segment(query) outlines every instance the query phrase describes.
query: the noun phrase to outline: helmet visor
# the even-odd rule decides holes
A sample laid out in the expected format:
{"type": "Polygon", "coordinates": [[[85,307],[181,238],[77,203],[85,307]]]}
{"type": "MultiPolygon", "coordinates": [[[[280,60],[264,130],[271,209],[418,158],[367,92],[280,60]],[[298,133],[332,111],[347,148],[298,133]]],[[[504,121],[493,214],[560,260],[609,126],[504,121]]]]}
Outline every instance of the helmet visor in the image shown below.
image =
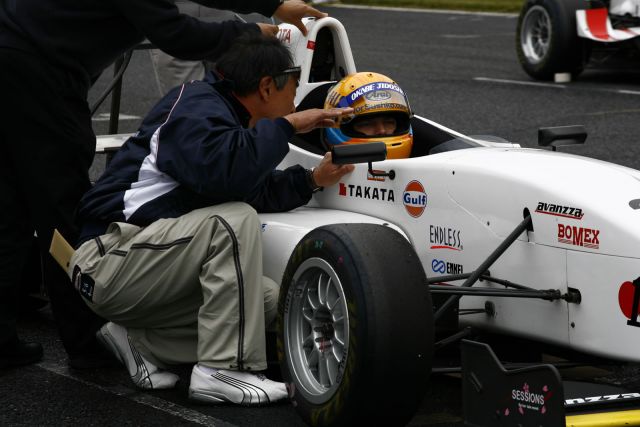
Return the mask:
{"type": "Polygon", "coordinates": [[[347,123],[357,116],[389,112],[402,112],[410,116],[410,109],[404,93],[400,87],[396,84],[388,82],[374,82],[358,88],[342,98],[338,103],[337,107],[351,107],[355,109],[352,115],[343,116],[341,122],[347,123]]]}

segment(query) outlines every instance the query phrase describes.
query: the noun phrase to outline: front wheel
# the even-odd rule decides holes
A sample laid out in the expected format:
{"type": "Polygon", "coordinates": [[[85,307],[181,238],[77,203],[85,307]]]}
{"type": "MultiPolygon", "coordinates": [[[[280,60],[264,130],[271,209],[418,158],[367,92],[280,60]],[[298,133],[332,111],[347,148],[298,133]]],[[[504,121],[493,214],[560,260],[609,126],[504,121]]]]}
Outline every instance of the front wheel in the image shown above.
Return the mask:
{"type": "Polygon", "coordinates": [[[580,8],[584,8],[585,0],[527,0],[524,4],[519,16],[516,34],[516,48],[519,61],[525,72],[535,79],[546,80],[552,80],[555,73],[570,73],[575,77],[582,71],[588,59],[590,50],[588,41],[577,36],[576,11],[580,8]]]}
{"type": "Polygon", "coordinates": [[[413,248],[402,235],[387,227],[369,224],[342,224],[321,227],[308,233],[296,247],[285,271],[279,298],[278,353],[283,376],[288,385],[293,403],[300,415],[312,426],[405,425],[414,414],[425,393],[431,366],[433,335],[432,306],[424,271],[413,248]]]}

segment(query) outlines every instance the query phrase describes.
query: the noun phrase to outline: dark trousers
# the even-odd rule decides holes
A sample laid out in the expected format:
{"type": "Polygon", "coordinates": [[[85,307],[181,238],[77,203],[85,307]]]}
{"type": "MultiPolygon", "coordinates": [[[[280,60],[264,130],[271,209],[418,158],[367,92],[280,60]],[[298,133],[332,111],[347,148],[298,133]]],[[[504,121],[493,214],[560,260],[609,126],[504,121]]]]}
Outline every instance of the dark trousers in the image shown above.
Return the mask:
{"type": "Polygon", "coordinates": [[[63,344],[70,357],[82,355],[95,350],[95,332],[104,321],[89,310],[71,284],[65,271],[47,254],[53,231],[57,228],[69,242],[74,242],[77,237],[77,230],[74,224],[74,213],[81,197],[90,187],[88,173],[95,151],[95,138],[91,126],[91,118],[86,99],[86,88],[67,73],[53,67],[32,54],[11,49],[0,48],[0,344],[15,334],[17,296],[21,273],[27,259],[30,244],[35,229],[43,258],[44,281],[63,344]]]}

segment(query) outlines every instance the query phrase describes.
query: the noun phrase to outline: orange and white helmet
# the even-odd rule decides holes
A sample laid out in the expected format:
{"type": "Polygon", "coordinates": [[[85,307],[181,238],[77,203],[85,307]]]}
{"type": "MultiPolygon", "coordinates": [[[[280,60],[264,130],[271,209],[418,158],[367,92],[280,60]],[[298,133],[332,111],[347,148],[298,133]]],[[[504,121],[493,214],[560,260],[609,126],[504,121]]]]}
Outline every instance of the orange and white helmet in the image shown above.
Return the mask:
{"type": "Polygon", "coordinates": [[[352,115],[343,116],[337,120],[334,127],[326,128],[324,134],[325,143],[330,146],[344,144],[355,144],[384,141],[387,148],[387,159],[406,158],[410,156],[413,140],[413,135],[410,123],[412,112],[406,95],[396,82],[384,75],[372,72],[359,72],[345,77],[329,90],[324,107],[329,108],[351,107],[355,109],[352,115]],[[394,133],[387,135],[366,135],[355,130],[353,126],[361,120],[370,119],[378,116],[393,117],[396,124],[394,133]]]}

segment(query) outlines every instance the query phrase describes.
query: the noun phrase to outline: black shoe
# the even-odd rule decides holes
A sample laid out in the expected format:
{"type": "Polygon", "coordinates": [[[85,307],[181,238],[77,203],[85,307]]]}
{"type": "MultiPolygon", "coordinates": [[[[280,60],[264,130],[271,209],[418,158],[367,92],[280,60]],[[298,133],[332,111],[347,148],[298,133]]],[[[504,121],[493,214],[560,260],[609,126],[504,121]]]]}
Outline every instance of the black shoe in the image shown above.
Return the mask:
{"type": "Polygon", "coordinates": [[[16,336],[7,343],[0,345],[0,368],[21,366],[35,363],[41,360],[43,355],[43,347],[38,343],[21,341],[16,336]]]}

